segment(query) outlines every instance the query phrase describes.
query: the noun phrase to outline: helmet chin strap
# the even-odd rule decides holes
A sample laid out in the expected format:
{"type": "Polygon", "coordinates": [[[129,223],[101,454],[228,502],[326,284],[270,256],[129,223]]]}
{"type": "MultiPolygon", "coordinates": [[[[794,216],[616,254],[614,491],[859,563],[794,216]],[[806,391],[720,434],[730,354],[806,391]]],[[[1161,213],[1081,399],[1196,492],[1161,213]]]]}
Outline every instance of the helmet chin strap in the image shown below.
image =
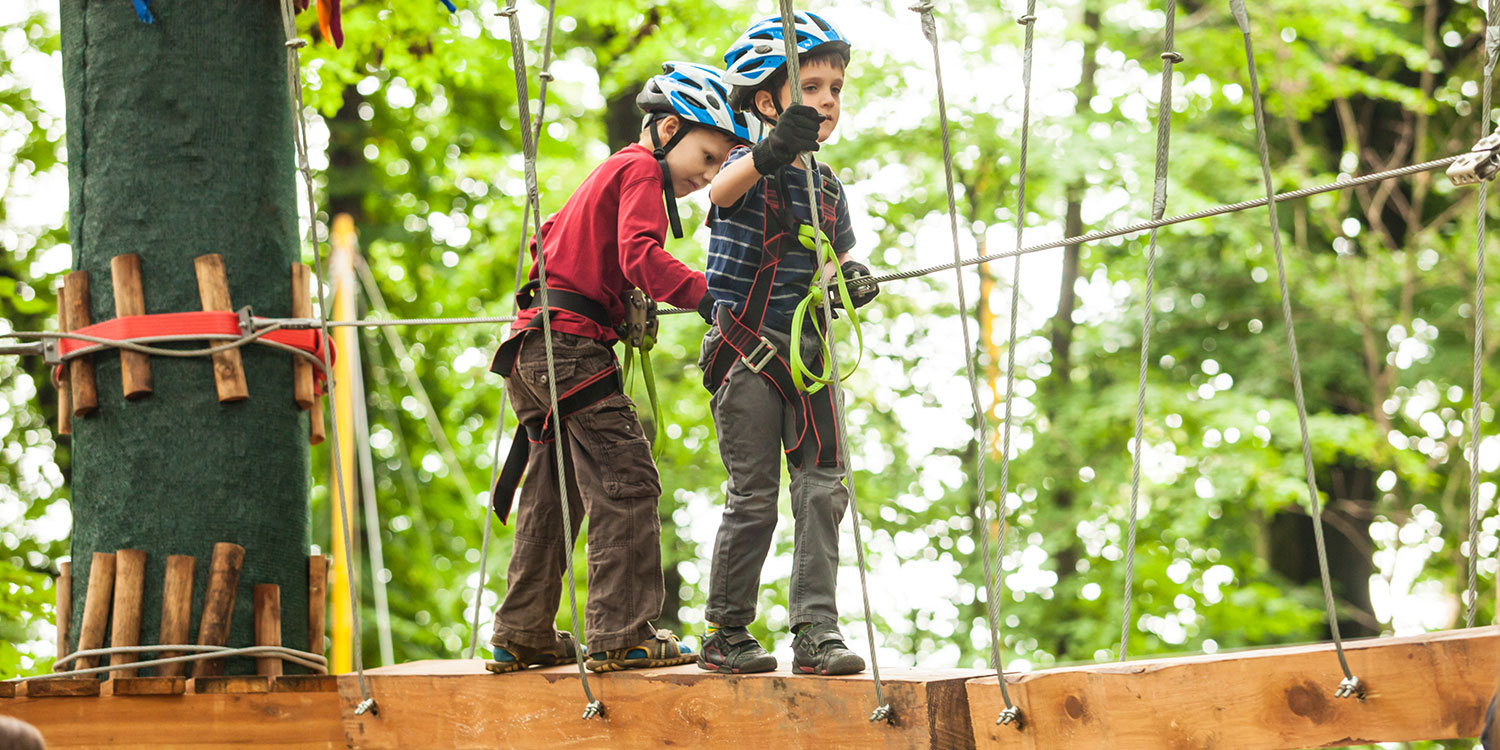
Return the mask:
{"type": "Polygon", "coordinates": [[[661,142],[658,127],[659,119],[652,119],[648,127],[653,146],[653,154],[662,170],[665,201],[673,238],[682,238],[683,234],[678,213],[672,175],[665,155],[686,135],[690,128],[679,120],[679,127],[664,146],[661,142]]]}

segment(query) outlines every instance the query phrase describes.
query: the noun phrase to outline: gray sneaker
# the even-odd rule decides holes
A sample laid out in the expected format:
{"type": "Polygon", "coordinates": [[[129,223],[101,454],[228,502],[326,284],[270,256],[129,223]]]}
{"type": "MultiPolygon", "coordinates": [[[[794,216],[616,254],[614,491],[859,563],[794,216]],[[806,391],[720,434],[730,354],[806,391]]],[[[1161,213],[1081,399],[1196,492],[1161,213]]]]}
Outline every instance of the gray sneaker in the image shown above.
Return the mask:
{"type": "Polygon", "coordinates": [[[703,670],[735,674],[769,672],[776,669],[777,663],[775,657],[767,653],[745,627],[722,627],[704,639],[697,663],[703,670]]]}
{"type": "Polygon", "coordinates": [[[862,672],[865,668],[865,660],[846,646],[836,625],[819,623],[806,626],[795,638],[793,644],[793,669],[795,673],[825,675],[844,675],[862,672]]]}

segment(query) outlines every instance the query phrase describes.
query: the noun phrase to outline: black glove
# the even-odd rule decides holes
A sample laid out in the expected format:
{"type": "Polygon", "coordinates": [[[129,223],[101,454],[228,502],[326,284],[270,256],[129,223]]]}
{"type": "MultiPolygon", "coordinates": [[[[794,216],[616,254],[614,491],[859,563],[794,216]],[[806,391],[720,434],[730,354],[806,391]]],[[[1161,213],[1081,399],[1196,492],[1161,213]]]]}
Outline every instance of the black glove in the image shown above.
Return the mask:
{"type": "Polygon", "coordinates": [[[850,295],[853,308],[862,308],[878,296],[879,292],[878,285],[873,282],[856,286],[857,279],[868,279],[873,275],[868,267],[858,261],[850,260],[844,262],[841,267],[850,295]]]}
{"type": "Polygon", "coordinates": [[[706,293],[697,305],[697,311],[704,322],[712,326],[715,322],[715,307],[716,301],[711,293],[706,293]]]}
{"type": "Polygon", "coordinates": [[[763,140],[752,148],[753,165],[761,175],[770,174],[783,167],[791,164],[800,153],[820,150],[817,138],[821,123],[825,118],[809,105],[793,105],[786,110],[763,140]]]}

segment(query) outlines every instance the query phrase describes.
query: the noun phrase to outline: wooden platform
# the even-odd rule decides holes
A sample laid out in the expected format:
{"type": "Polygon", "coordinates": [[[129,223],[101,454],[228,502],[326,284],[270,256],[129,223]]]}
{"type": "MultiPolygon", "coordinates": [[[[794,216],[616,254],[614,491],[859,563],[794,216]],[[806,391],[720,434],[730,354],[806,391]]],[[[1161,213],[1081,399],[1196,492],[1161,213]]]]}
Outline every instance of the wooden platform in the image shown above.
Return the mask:
{"type": "Polygon", "coordinates": [[[779,673],[739,676],[720,676],[689,666],[590,676],[590,687],[606,707],[603,719],[581,719],[586,704],[575,666],[495,676],[484,671],[481,660],[419,662],[365,672],[372,692],[381,709],[378,717],[352,715],[360,697],[356,681],[340,679],[345,731],[354,747],[371,749],[536,747],[541,748],[747,748],[969,748],[974,747],[963,684],[982,673],[970,670],[882,669],[883,690],[897,720],[892,724],[868,722],[875,705],[871,676],[813,677],[779,673]]]}
{"type": "Polygon", "coordinates": [[[1369,688],[1365,701],[1333,697],[1343,675],[1331,644],[1048,670],[1006,678],[1012,698],[1026,720],[1022,730],[994,724],[1004,705],[994,676],[968,683],[977,747],[1033,750],[1065,748],[1100,750],[1292,750],[1407,741],[1476,737],[1500,667],[1494,627],[1345,643],[1351,669],[1369,688]]]}
{"type": "Polygon", "coordinates": [[[597,748],[910,748],[1038,750],[1291,750],[1475,736],[1500,669],[1500,637],[1489,627],[1352,643],[1346,648],[1352,668],[1370,689],[1364,702],[1332,697],[1342,675],[1331,646],[1313,646],[1055,669],[1006,678],[1026,724],[1019,730],[994,724],[1002,706],[996,678],[974,670],[882,669],[884,691],[896,719],[892,724],[868,722],[875,703],[870,675],[826,678],[779,673],[722,677],[690,666],[592,676],[589,684],[606,707],[603,718],[583,720],[585,701],[575,666],[490,675],[479,661],[425,661],[365,672],[380,713],[355,716],[361,696],[356,676],[123,680],[2,683],[0,711],[38,725],[53,750],[92,748],[270,748],[304,750],[362,749],[597,748]]]}

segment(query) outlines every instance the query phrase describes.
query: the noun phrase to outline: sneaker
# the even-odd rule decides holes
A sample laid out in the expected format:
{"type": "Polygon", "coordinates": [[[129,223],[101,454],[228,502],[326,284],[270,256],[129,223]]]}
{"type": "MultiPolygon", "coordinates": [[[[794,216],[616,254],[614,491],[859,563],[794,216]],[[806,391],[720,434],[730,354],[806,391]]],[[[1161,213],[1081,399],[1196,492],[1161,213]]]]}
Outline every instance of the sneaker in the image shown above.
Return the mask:
{"type": "Polygon", "coordinates": [[[536,648],[507,643],[503,645],[493,645],[493,661],[486,662],[485,668],[492,673],[501,674],[524,670],[529,667],[550,667],[576,660],[576,647],[572,634],[562,630],[558,635],[558,641],[548,648],[536,648]]]}
{"type": "Polygon", "coordinates": [[[844,675],[862,672],[865,668],[865,660],[846,646],[837,627],[831,624],[816,623],[805,626],[795,638],[793,644],[794,659],[793,664],[794,672],[805,674],[830,675],[844,675]]]}
{"type": "Polygon", "coordinates": [[[698,666],[705,670],[735,674],[769,672],[777,669],[777,660],[763,648],[744,626],[736,627],[722,627],[710,634],[702,643],[702,651],[697,660],[698,666]]]}

